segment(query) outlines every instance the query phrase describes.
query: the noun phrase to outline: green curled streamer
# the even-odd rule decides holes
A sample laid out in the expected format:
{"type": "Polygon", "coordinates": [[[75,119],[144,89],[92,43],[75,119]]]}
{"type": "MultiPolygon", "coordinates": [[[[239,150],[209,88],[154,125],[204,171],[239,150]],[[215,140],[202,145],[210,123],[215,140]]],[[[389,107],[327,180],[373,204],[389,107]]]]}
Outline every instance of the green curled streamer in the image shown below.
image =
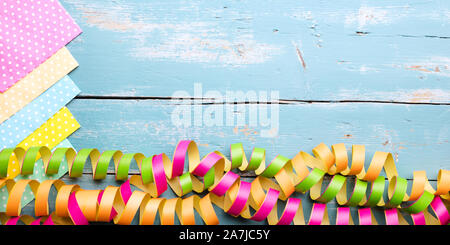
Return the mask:
{"type": "Polygon", "coordinates": [[[35,162],[39,159],[39,155],[41,155],[44,163],[44,165],[48,165],[48,162],[50,158],[51,152],[49,148],[45,147],[30,147],[24,157],[23,163],[21,167],[21,174],[24,175],[28,175],[33,174],[34,170],[35,162]]]}
{"type": "Polygon", "coordinates": [[[191,176],[189,172],[187,172],[182,175],[181,174],[179,181],[180,179],[180,183],[183,193],[183,194],[190,193],[193,189],[191,176]]]}
{"type": "Polygon", "coordinates": [[[263,163],[263,159],[265,158],[265,149],[255,147],[251,155],[251,156],[248,167],[245,170],[249,171],[254,170],[256,170],[261,163],[263,163]]]}
{"type": "Polygon", "coordinates": [[[431,193],[427,191],[424,191],[424,192],[417,201],[406,207],[405,208],[404,210],[407,212],[414,214],[418,213],[423,211],[430,205],[434,198],[434,195],[431,193]]]}
{"type": "Polygon", "coordinates": [[[382,176],[378,176],[376,180],[373,182],[371,184],[370,192],[368,200],[365,205],[367,205],[371,207],[373,207],[377,206],[380,202],[382,200],[385,187],[385,178],[382,176]]]}
{"type": "Polygon", "coordinates": [[[389,183],[390,187],[387,194],[391,194],[388,192],[393,188],[393,192],[389,202],[387,204],[388,207],[396,207],[400,205],[403,201],[404,198],[406,194],[407,186],[407,181],[405,178],[397,177],[399,176],[394,176],[389,183]]]}
{"type": "Polygon", "coordinates": [[[147,184],[152,182],[153,177],[152,163],[152,159],[150,158],[144,158],[142,162],[141,169],[141,176],[143,184],[147,184]]]}
{"type": "Polygon", "coordinates": [[[270,164],[260,175],[265,177],[270,178],[274,177],[284,166],[290,159],[281,155],[278,155],[270,164]]]}
{"type": "Polygon", "coordinates": [[[244,159],[242,159],[246,156],[242,153],[244,152],[237,149],[239,148],[243,148],[242,142],[238,144],[232,144],[230,148],[231,153],[236,155],[232,155],[231,158],[232,168],[237,168],[240,163],[244,161],[244,159]]]}
{"type": "Polygon", "coordinates": [[[308,175],[308,176],[295,187],[297,192],[305,192],[309,190],[325,176],[325,172],[317,168],[314,168],[308,175]]]}
{"type": "Polygon", "coordinates": [[[340,175],[334,175],[331,180],[329,185],[328,185],[326,189],[317,200],[317,201],[326,203],[334,199],[344,184],[344,183],[346,180],[346,178],[344,176],[340,175]]]}
{"type": "MultiPolygon", "coordinates": [[[[50,175],[51,174],[57,174],[59,170],[60,164],[64,161],[64,157],[66,160],[73,159],[77,155],[76,151],[72,148],[57,148],[53,153],[46,170],[46,174],[50,175]]],[[[68,162],[68,164],[72,164],[72,162],[68,162]]]]}
{"type": "MultiPolygon", "coordinates": [[[[359,203],[361,203],[365,196],[366,191],[368,184],[367,182],[357,179],[356,180],[352,194],[349,200],[345,205],[352,206],[358,206],[359,203]]],[[[339,204],[344,205],[344,204],[339,203],[339,204]]]]}
{"type": "MultiPolygon", "coordinates": [[[[69,169],[69,176],[72,177],[81,177],[84,167],[84,165],[89,157],[91,161],[91,162],[100,155],[99,151],[96,149],[87,148],[89,149],[81,149],[77,154],[74,160],[72,165],[69,169]]],[[[94,176],[97,173],[93,172],[94,176]]]]}

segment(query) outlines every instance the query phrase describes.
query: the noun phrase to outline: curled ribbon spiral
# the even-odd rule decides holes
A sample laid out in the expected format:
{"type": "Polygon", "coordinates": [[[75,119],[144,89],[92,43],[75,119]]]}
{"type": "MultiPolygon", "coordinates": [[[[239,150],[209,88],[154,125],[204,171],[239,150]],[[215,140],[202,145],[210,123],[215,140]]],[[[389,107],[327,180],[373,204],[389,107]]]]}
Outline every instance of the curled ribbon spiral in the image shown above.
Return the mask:
{"type": "MultiPolygon", "coordinates": [[[[439,171],[436,191],[429,183],[423,170],[415,172],[411,189],[407,196],[407,180],[398,176],[394,161],[390,153],[376,152],[367,170],[364,169],[365,150],[364,146],[356,145],[352,146],[352,166],[348,166],[347,150],[343,144],[333,145],[331,151],[325,144],[321,144],[313,149],[314,156],[302,151],[291,159],[278,155],[266,167],[265,160],[265,149],[255,147],[248,162],[242,144],[231,144],[231,161],[218,151],[212,152],[201,159],[195,141],[179,141],[171,161],[164,153],[146,158],[142,153],[124,154],[120,151],[106,151],[102,153],[95,149],[83,149],[78,152],[70,148],[58,148],[52,153],[47,147],[32,147],[26,151],[20,148],[9,148],[0,152],[0,170],[1,186],[6,185],[10,194],[7,205],[6,215],[0,216],[2,223],[15,223],[19,220],[27,224],[46,223],[61,223],[86,224],[90,221],[113,221],[118,224],[130,224],[138,209],[140,210],[139,224],[153,224],[158,212],[161,224],[174,224],[175,213],[181,224],[195,224],[194,209],[200,215],[205,224],[219,224],[212,205],[216,205],[232,216],[238,216],[257,221],[267,220],[269,224],[305,224],[301,199],[290,197],[294,192],[310,192],[310,197],[317,201],[312,208],[308,224],[329,224],[326,203],[334,199],[341,205],[350,206],[367,206],[358,210],[359,224],[376,224],[370,206],[386,206],[385,212],[386,224],[408,224],[398,209],[411,213],[411,218],[414,224],[448,224],[450,217],[447,208],[449,199],[450,181],[450,171],[446,170],[439,171]],[[37,159],[42,158],[46,174],[53,174],[57,172],[61,163],[65,158],[69,166],[69,177],[80,177],[88,157],[92,165],[93,179],[105,179],[110,161],[114,161],[116,180],[127,180],[120,188],[110,186],[103,190],[81,190],[78,186],[66,185],[60,180],[45,181],[41,183],[31,180],[21,180],[16,183],[12,180],[6,179],[8,164],[13,153],[19,162],[21,174],[31,174],[37,159]],[[28,216],[20,216],[20,196],[28,184],[36,195],[35,213],[36,217],[49,217],[35,220],[28,216]],[[199,193],[210,191],[203,197],[194,195],[184,198],[165,199],[158,197],[167,190],[169,186],[180,197],[193,191],[199,193]],[[50,215],[48,209],[48,193],[52,185],[58,190],[55,212],[50,215]],[[257,176],[252,183],[241,181],[236,169],[243,171],[254,171],[257,176]],[[356,176],[352,194],[348,197],[346,187],[351,175],[356,176]],[[140,171],[140,175],[132,175],[128,180],[129,170],[134,159],[140,171]],[[384,201],[385,178],[379,174],[384,167],[388,182],[388,200],[384,201]],[[286,201],[285,209],[279,219],[277,205],[278,199],[286,201]],[[334,175],[322,193],[325,174],[334,175]],[[143,191],[131,192],[130,183],[143,191]],[[186,158],[188,162],[188,171],[184,172],[186,158]],[[429,213],[428,206],[434,215],[429,213]]],[[[337,207],[336,224],[354,224],[348,207],[337,207]]]]}

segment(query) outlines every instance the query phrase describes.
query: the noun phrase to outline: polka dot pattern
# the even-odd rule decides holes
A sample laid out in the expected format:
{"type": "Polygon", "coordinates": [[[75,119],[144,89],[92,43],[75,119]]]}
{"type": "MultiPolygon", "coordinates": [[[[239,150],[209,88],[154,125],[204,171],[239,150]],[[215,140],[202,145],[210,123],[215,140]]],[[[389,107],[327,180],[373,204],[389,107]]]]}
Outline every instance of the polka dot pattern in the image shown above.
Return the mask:
{"type": "Polygon", "coordinates": [[[0,2],[0,92],[4,92],[59,50],[81,33],[81,29],[73,20],[57,0],[5,0],[0,2]]]}
{"type": "MultiPolygon", "coordinates": [[[[37,180],[41,182],[48,179],[57,179],[61,178],[64,174],[68,172],[68,165],[66,160],[64,159],[60,166],[58,173],[50,176],[46,176],[45,173],[44,166],[42,160],[38,160],[34,168],[34,173],[30,175],[26,176],[20,175],[16,177],[16,181],[22,179],[33,179],[37,180]]],[[[6,206],[9,193],[8,192],[6,186],[5,186],[0,189],[0,212],[6,212],[6,206]]],[[[34,195],[29,187],[27,187],[24,192],[22,199],[22,207],[23,207],[34,199],[34,195]]],[[[65,147],[69,147],[73,148],[72,144],[66,139],[59,144],[54,148],[65,147]]]]}
{"type": "MultiPolygon", "coordinates": [[[[47,121],[43,124],[35,131],[20,143],[16,146],[21,148],[27,149],[33,146],[46,146],[52,149],[65,139],[80,127],[79,123],[75,119],[69,110],[65,107],[64,107],[54,115],[47,121]]],[[[19,174],[20,170],[18,161],[13,156],[9,162],[8,169],[8,173],[7,178],[13,179],[19,174]]]]}
{"type": "Polygon", "coordinates": [[[37,98],[7,120],[0,124],[0,149],[10,147],[14,147],[38,128],[52,116],[73,99],[80,91],[78,88],[68,76],[66,76],[47,90],[37,98]]]}
{"type": "Polygon", "coordinates": [[[13,86],[2,94],[0,94],[0,123],[1,123],[17,112],[66,75],[79,65],[67,49],[68,48],[63,47],[51,57],[13,86]]]}

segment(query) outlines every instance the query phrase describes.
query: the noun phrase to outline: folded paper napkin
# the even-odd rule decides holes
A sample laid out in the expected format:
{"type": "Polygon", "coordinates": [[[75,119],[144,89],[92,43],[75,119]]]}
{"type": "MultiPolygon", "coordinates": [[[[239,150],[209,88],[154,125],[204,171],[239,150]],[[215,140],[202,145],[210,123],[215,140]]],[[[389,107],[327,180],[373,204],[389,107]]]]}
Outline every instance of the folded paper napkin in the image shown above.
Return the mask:
{"type": "Polygon", "coordinates": [[[81,33],[81,29],[74,21],[57,0],[32,0],[28,1],[8,0],[4,0],[0,2],[0,92],[2,93],[24,77],[81,33]]]}

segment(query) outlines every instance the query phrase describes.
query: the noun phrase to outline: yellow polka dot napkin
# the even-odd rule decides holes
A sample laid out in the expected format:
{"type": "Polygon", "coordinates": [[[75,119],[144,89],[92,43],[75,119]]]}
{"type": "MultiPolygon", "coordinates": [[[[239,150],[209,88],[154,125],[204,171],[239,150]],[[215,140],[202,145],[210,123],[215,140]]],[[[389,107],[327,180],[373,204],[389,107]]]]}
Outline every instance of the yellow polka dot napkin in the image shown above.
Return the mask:
{"type": "MultiPolygon", "coordinates": [[[[27,149],[33,146],[44,145],[52,149],[59,147],[73,147],[66,138],[80,127],[79,123],[76,120],[71,113],[68,108],[64,107],[55,114],[21,142],[16,146],[27,149]]],[[[10,160],[8,170],[7,178],[19,180],[20,179],[34,179],[41,182],[47,179],[60,179],[68,170],[68,165],[65,158],[61,164],[57,174],[49,176],[45,175],[44,165],[42,159],[39,159],[34,166],[34,173],[30,175],[19,175],[20,171],[19,164],[13,153],[13,155],[10,160]]],[[[6,209],[7,200],[9,195],[6,186],[0,189],[0,212],[4,212],[6,209]]],[[[22,208],[34,199],[34,195],[28,185],[22,196],[22,208]]]]}

